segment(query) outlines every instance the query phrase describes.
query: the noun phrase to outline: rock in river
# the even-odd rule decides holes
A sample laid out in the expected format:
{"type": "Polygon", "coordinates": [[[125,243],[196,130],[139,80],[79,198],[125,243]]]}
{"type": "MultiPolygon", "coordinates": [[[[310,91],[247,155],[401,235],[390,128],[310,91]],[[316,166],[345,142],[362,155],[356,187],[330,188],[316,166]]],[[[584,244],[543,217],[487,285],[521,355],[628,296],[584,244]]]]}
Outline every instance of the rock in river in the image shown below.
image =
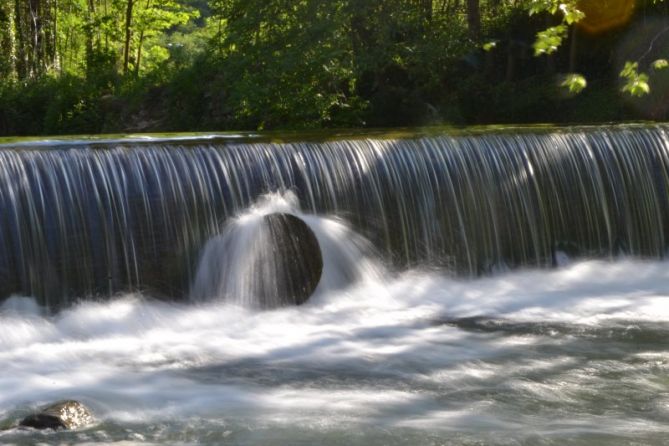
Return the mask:
{"type": "Polygon", "coordinates": [[[55,403],[44,407],[38,412],[24,418],[18,425],[38,429],[66,429],[71,430],[86,427],[90,425],[94,422],[94,418],[88,408],[78,401],[70,400],[55,403]]]}
{"type": "Polygon", "coordinates": [[[314,233],[303,220],[293,215],[284,213],[275,213],[264,216],[263,222],[265,229],[264,240],[267,245],[264,251],[265,255],[259,256],[256,260],[255,270],[258,275],[256,283],[256,295],[263,307],[272,307],[288,305],[299,305],[307,301],[318,285],[323,271],[323,259],[318,241],[314,233]]]}

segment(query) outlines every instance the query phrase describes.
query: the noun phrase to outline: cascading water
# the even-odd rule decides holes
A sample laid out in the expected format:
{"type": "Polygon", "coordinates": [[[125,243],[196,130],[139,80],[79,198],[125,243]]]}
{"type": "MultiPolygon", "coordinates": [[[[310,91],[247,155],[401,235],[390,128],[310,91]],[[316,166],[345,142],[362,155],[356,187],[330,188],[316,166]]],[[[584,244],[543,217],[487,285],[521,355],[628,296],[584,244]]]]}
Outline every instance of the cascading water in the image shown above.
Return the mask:
{"type": "Polygon", "coordinates": [[[534,133],[428,137],[404,140],[355,140],[314,143],[237,143],[116,145],[108,141],[108,148],[83,146],[0,150],[0,294],[23,293],[42,297],[45,303],[58,304],[86,294],[110,294],[125,290],[144,290],[180,297],[192,282],[199,252],[207,240],[219,233],[226,220],[252,205],[262,194],[293,189],[306,213],[341,216],[352,224],[397,266],[431,265],[444,266],[455,272],[476,275],[504,267],[552,265],[558,250],[586,256],[614,256],[621,253],[661,259],[666,249],[669,158],[666,127],[600,129],[534,133]]]}
{"type": "Polygon", "coordinates": [[[663,445],[669,437],[669,266],[665,260],[669,211],[669,126],[655,125],[433,136],[282,143],[220,139],[35,143],[0,147],[0,300],[0,334],[0,443],[246,444],[663,445]],[[297,216],[314,232],[321,250],[324,269],[318,286],[306,304],[258,312],[252,264],[265,256],[254,235],[264,217],[277,212],[297,216]],[[78,399],[90,408],[98,422],[79,431],[53,433],[18,429],[18,421],[36,408],[62,399],[78,399]]]}
{"type": "MultiPolygon", "coordinates": [[[[221,235],[211,238],[204,247],[190,295],[191,299],[200,302],[215,299],[220,299],[247,307],[266,307],[273,308],[286,305],[282,296],[270,295],[259,301],[259,296],[264,288],[276,292],[287,287],[273,283],[277,280],[274,268],[267,268],[280,260],[286,262],[295,261],[300,265],[297,275],[311,275],[310,266],[322,261],[322,273],[315,278],[315,283],[322,289],[330,290],[339,289],[351,284],[362,276],[373,274],[375,267],[365,256],[370,249],[365,241],[350,231],[347,226],[335,220],[310,216],[300,212],[295,195],[289,192],[284,195],[272,194],[262,197],[261,201],[247,212],[229,222],[221,235]],[[278,214],[294,215],[306,223],[315,234],[318,246],[313,247],[315,253],[308,251],[309,257],[297,259],[288,258],[278,259],[272,250],[281,248],[271,245],[269,229],[265,223],[265,217],[278,214]]],[[[288,256],[300,253],[288,252],[288,256]]]]}

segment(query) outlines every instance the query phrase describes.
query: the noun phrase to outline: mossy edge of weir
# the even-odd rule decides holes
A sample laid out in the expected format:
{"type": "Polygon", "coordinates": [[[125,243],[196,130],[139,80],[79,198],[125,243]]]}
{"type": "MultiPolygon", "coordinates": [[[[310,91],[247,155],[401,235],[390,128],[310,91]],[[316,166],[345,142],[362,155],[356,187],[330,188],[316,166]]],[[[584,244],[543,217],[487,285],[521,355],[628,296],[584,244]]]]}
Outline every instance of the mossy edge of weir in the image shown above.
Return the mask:
{"type": "Polygon", "coordinates": [[[454,126],[437,126],[393,128],[303,130],[239,132],[227,131],[217,132],[112,134],[88,135],[69,135],[30,137],[0,137],[0,149],[48,149],[56,147],[70,147],[74,146],[107,148],[111,146],[126,146],[153,145],[162,143],[177,144],[181,146],[192,146],[205,144],[270,143],[326,142],[340,140],[353,140],[368,139],[385,140],[414,139],[441,136],[474,136],[486,134],[538,134],[604,130],[620,131],[665,125],[664,122],[641,121],[623,123],[558,125],[554,124],[490,125],[460,127],[454,126]]]}

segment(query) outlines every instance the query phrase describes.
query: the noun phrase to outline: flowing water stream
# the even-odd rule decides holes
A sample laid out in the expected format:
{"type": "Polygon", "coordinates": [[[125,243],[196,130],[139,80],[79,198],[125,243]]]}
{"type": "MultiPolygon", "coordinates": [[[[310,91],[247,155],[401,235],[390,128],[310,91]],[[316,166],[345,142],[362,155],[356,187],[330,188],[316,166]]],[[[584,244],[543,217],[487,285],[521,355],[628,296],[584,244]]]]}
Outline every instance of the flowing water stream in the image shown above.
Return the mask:
{"type": "Polygon", "coordinates": [[[313,143],[211,142],[61,144],[0,147],[0,290],[6,297],[0,305],[0,444],[197,444],[638,445],[665,445],[669,439],[669,264],[665,259],[669,203],[669,139],[662,125],[461,136],[432,136],[406,140],[366,139],[313,143]],[[279,211],[299,216],[314,230],[323,254],[324,274],[314,295],[302,306],[260,311],[248,303],[245,287],[243,242],[229,251],[210,246],[218,237],[235,234],[239,242],[260,216],[279,211]],[[20,430],[15,423],[40,405],[67,398],[83,401],[99,420],[91,428],[70,432],[20,430]],[[239,282],[218,284],[212,264],[238,258],[239,282]]]}

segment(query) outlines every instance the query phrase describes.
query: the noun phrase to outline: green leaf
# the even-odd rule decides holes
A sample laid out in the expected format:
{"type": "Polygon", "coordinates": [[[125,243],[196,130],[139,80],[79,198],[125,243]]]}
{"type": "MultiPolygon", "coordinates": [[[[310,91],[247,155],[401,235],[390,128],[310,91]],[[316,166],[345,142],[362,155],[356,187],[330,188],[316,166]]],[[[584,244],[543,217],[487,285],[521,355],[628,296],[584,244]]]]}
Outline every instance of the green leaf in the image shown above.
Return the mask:
{"type": "Polygon", "coordinates": [[[653,69],[657,70],[661,70],[666,68],[669,67],[669,61],[666,60],[668,59],[656,59],[652,64],[653,69]]]}
{"type": "Polygon", "coordinates": [[[634,76],[638,75],[638,64],[637,62],[633,62],[627,61],[624,66],[620,73],[620,76],[626,78],[634,77],[634,76]]]}
{"type": "Polygon", "coordinates": [[[585,14],[581,11],[576,8],[573,4],[564,3],[560,5],[560,9],[564,15],[564,21],[568,24],[573,24],[578,22],[584,18],[585,14]]]}
{"type": "Polygon", "coordinates": [[[563,25],[556,25],[538,33],[534,44],[535,56],[546,54],[550,54],[556,51],[559,46],[561,45],[562,41],[567,35],[567,26],[563,25]]]}
{"type": "Polygon", "coordinates": [[[581,92],[587,85],[587,81],[584,76],[576,73],[572,73],[567,75],[564,80],[561,84],[562,87],[566,87],[572,93],[577,94],[581,92]]]}
{"type": "Polygon", "coordinates": [[[531,0],[528,6],[530,16],[539,13],[554,10],[557,2],[552,0],[531,0]]]}
{"type": "Polygon", "coordinates": [[[494,49],[497,45],[497,41],[490,41],[488,42],[487,42],[482,45],[482,49],[487,52],[488,52],[494,49]]]}
{"type": "Polygon", "coordinates": [[[650,88],[647,82],[638,80],[627,84],[623,87],[623,91],[628,93],[633,96],[640,97],[650,93],[650,88]]]}
{"type": "Polygon", "coordinates": [[[650,93],[650,87],[648,83],[650,77],[645,73],[638,71],[638,62],[627,61],[619,76],[627,80],[626,81],[622,88],[622,91],[628,93],[633,96],[640,97],[650,93]]]}

